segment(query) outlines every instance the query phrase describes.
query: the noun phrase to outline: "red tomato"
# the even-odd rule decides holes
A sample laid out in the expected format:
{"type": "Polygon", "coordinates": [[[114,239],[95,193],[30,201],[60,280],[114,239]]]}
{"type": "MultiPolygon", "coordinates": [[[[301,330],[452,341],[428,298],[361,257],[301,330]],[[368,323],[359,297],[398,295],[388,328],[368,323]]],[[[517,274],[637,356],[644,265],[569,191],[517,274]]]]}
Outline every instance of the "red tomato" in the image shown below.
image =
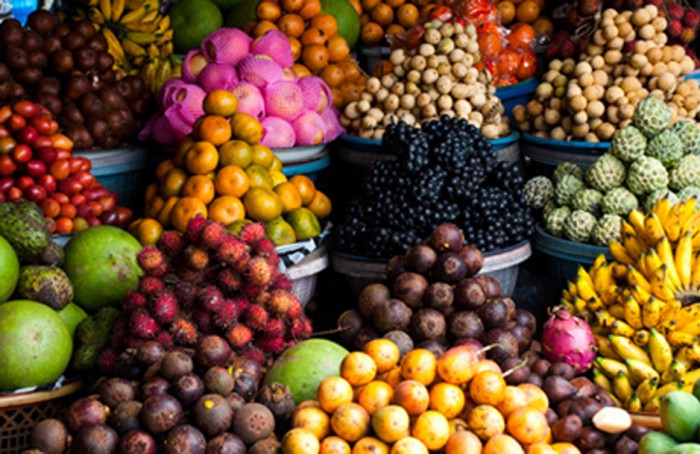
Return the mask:
{"type": "Polygon", "coordinates": [[[60,208],[60,216],[64,217],[73,218],[76,216],[77,210],[75,206],[69,203],[65,204],[62,204],[60,208]]]}
{"type": "Polygon", "coordinates": [[[14,104],[13,109],[16,113],[26,118],[31,118],[40,115],[40,109],[37,104],[29,101],[21,101],[14,104]]]}
{"type": "Polygon", "coordinates": [[[37,149],[35,154],[36,158],[47,164],[53,163],[57,158],[57,150],[51,147],[46,147],[37,149]]]}
{"type": "Polygon", "coordinates": [[[53,120],[46,116],[38,116],[40,117],[35,117],[30,120],[30,125],[37,129],[38,132],[43,135],[50,136],[56,132],[52,130],[53,124],[52,125],[53,120]]]}
{"type": "Polygon", "coordinates": [[[71,174],[74,174],[80,171],[82,166],[82,161],[78,158],[73,157],[69,159],[70,165],[71,174]]]}
{"type": "Polygon", "coordinates": [[[28,200],[34,202],[40,202],[46,199],[47,195],[46,190],[41,186],[35,184],[24,190],[24,197],[28,200]]]}
{"type": "Polygon", "coordinates": [[[14,185],[15,181],[13,178],[7,177],[3,177],[1,178],[0,179],[0,193],[4,193],[6,192],[14,185]]]}
{"type": "Polygon", "coordinates": [[[16,182],[16,186],[23,191],[31,186],[35,184],[35,183],[34,179],[30,177],[25,175],[18,178],[16,182]]]}
{"type": "Polygon", "coordinates": [[[34,178],[38,178],[46,174],[48,170],[45,163],[37,159],[32,159],[26,164],[26,168],[25,170],[28,175],[34,178]]]}
{"type": "Polygon", "coordinates": [[[18,114],[14,114],[10,117],[9,121],[9,125],[11,131],[17,131],[21,129],[26,126],[26,118],[18,114]]]}
{"type": "Polygon", "coordinates": [[[17,145],[12,152],[12,157],[16,163],[27,163],[33,158],[33,154],[32,150],[29,145],[23,143],[17,145]]]}
{"type": "Polygon", "coordinates": [[[54,192],[56,193],[52,194],[51,198],[55,200],[60,204],[66,204],[70,202],[70,199],[67,195],[60,192],[54,192]]]}
{"type": "Polygon", "coordinates": [[[73,228],[73,222],[70,218],[62,217],[56,220],[56,231],[61,234],[67,234],[72,232],[73,228]]]}
{"type": "Polygon", "coordinates": [[[36,140],[33,144],[32,144],[35,150],[36,150],[47,147],[52,147],[52,144],[49,138],[46,136],[40,135],[36,140]]]}
{"type": "Polygon", "coordinates": [[[17,139],[20,143],[29,144],[33,144],[38,137],[38,133],[36,129],[30,126],[26,126],[18,130],[16,134],[17,139]]]}
{"type": "Polygon", "coordinates": [[[70,203],[76,206],[82,205],[86,203],[87,199],[86,198],[83,194],[76,194],[70,197],[70,203]]]}
{"type": "Polygon", "coordinates": [[[56,149],[57,153],[57,159],[64,159],[69,160],[72,156],[72,152],[69,150],[60,149],[56,149]]]}
{"type": "Polygon", "coordinates": [[[12,176],[17,169],[16,165],[10,156],[4,155],[0,157],[0,176],[4,177],[8,177],[12,176]]]}
{"type": "Polygon", "coordinates": [[[59,181],[57,185],[58,186],[58,190],[64,193],[69,196],[75,195],[80,193],[83,189],[82,185],[74,178],[69,177],[69,178],[59,181]]]}
{"type": "Polygon", "coordinates": [[[45,217],[54,218],[59,215],[61,206],[58,202],[51,198],[48,198],[41,202],[40,207],[43,211],[45,217]]]}
{"type": "Polygon", "coordinates": [[[95,176],[88,172],[80,171],[72,175],[72,177],[79,181],[83,188],[86,189],[90,189],[95,182],[95,176]]]}
{"type": "Polygon", "coordinates": [[[50,138],[55,148],[60,148],[69,150],[73,150],[74,145],[73,141],[66,136],[62,134],[52,134],[50,138]]]}
{"type": "Polygon", "coordinates": [[[5,138],[10,136],[10,132],[5,126],[1,125],[0,126],[0,139],[5,138]]]}
{"type": "Polygon", "coordinates": [[[66,159],[58,159],[50,164],[49,170],[50,174],[54,176],[58,180],[62,180],[68,178],[70,175],[70,170],[71,170],[69,161],[66,159]]]}
{"type": "Polygon", "coordinates": [[[47,217],[45,217],[47,227],[50,233],[53,234],[56,232],[56,223],[54,219],[47,217]]]}
{"type": "Polygon", "coordinates": [[[47,194],[52,194],[56,191],[57,183],[56,179],[51,174],[46,174],[38,179],[37,182],[40,185],[46,190],[47,194]]]}
{"type": "Polygon", "coordinates": [[[7,200],[9,201],[16,202],[22,200],[22,190],[17,187],[13,187],[8,191],[7,196],[7,200]]]}
{"type": "Polygon", "coordinates": [[[522,62],[515,75],[520,80],[525,80],[534,76],[536,72],[537,68],[537,57],[534,51],[530,50],[523,55],[522,62]]]}
{"type": "Polygon", "coordinates": [[[116,199],[113,197],[102,197],[99,199],[99,203],[103,206],[103,211],[108,211],[114,209],[116,206],[116,199]]]}

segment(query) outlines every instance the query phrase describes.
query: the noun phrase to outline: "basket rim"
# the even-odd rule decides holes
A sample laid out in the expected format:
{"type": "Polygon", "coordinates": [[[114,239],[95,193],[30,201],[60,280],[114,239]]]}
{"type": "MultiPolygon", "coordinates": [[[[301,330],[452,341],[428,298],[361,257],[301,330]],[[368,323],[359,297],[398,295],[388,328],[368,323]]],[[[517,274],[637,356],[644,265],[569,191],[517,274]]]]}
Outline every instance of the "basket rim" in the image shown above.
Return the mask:
{"type": "Polygon", "coordinates": [[[0,396],[0,410],[12,407],[22,406],[35,404],[52,400],[72,394],[78,391],[82,388],[84,383],[80,378],[69,382],[57,389],[48,391],[33,391],[24,393],[4,395],[0,396]]]}

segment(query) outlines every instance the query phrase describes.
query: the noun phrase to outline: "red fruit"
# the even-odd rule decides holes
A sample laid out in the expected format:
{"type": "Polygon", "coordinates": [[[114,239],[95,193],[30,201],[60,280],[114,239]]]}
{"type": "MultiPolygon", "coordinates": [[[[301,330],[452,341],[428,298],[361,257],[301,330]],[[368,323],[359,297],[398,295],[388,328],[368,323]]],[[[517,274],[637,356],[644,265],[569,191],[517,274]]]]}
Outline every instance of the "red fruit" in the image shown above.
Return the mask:
{"type": "Polygon", "coordinates": [[[148,274],[154,277],[161,278],[172,272],[172,268],[170,266],[167,262],[163,262],[158,266],[154,269],[150,270],[148,274]]]}
{"type": "Polygon", "coordinates": [[[18,163],[26,163],[30,161],[33,157],[32,150],[29,145],[25,144],[18,144],[12,151],[11,155],[14,161],[18,163]]]}
{"type": "Polygon", "coordinates": [[[100,354],[97,360],[96,364],[98,369],[101,374],[109,376],[113,375],[116,371],[117,362],[119,358],[119,354],[116,350],[112,349],[104,349],[100,354]]]}
{"type": "Polygon", "coordinates": [[[282,273],[278,273],[271,286],[274,289],[278,290],[291,291],[293,287],[292,282],[286,275],[282,273]]]}
{"type": "Polygon", "coordinates": [[[96,181],[95,176],[90,173],[86,171],[80,170],[71,176],[76,179],[82,186],[84,189],[88,189],[92,187],[96,181]]]}
{"type": "Polygon", "coordinates": [[[147,303],[146,297],[142,294],[136,291],[130,291],[126,296],[122,302],[122,307],[123,311],[129,313],[134,311],[140,308],[145,308],[147,303]]]}
{"type": "Polygon", "coordinates": [[[30,187],[30,186],[34,185],[34,179],[29,176],[24,175],[18,178],[16,182],[16,186],[23,191],[30,187]]]}
{"type": "Polygon", "coordinates": [[[243,351],[243,356],[248,359],[255,361],[263,365],[266,361],[266,357],[264,353],[257,346],[250,345],[243,351]]]}
{"type": "Polygon", "coordinates": [[[560,55],[561,59],[572,58],[576,52],[576,45],[570,40],[563,43],[560,49],[560,55]]]}
{"type": "Polygon", "coordinates": [[[147,296],[155,295],[157,293],[164,290],[165,286],[162,280],[151,276],[141,277],[138,287],[140,292],[147,296]]]}
{"type": "Polygon", "coordinates": [[[37,132],[45,136],[50,135],[56,132],[51,130],[52,124],[49,117],[38,116],[40,117],[34,117],[30,119],[29,124],[38,131],[37,132]]]}
{"type": "Polygon", "coordinates": [[[688,27],[694,29],[700,24],[700,12],[693,10],[688,10],[683,18],[683,25],[688,27]]]}
{"type": "Polygon", "coordinates": [[[265,237],[265,228],[264,224],[258,222],[246,224],[239,233],[239,238],[247,244],[252,245],[256,241],[264,237],[265,237]]]}
{"type": "Polygon", "coordinates": [[[237,309],[239,314],[241,314],[247,310],[251,305],[250,301],[245,298],[241,296],[239,296],[231,299],[232,303],[233,302],[237,309]]]}
{"type": "Polygon", "coordinates": [[[53,162],[57,159],[58,154],[56,149],[51,147],[44,147],[36,150],[35,153],[35,157],[43,162],[47,164],[51,164],[53,162]]]}
{"type": "Polygon", "coordinates": [[[263,335],[268,338],[276,338],[283,337],[285,332],[285,324],[283,320],[275,317],[269,319],[267,324],[262,331],[263,335]]]}
{"type": "Polygon", "coordinates": [[[30,145],[34,143],[38,137],[38,133],[36,129],[31,126],[25,126],[18,131],[15,135],[18,142],[24,144],[28,144],[30,145]]]}
{"type": "Polygon", "coordinates": [[[123,347],[125,340],[128,334],[128,319],[125,313],[117,319],[112,328],[111,339],[111,343],[112,347],[118,349],[123,347]]]}
{"type": "Polygon", "coordinates": [[[207,226],[207,220],[202,215],[198,215],[189,222],[185,232],[184,236],[187,242],[193,244],[199,242],[202,230],[207,226]]]}
{"type": "Polygon", "coordinates": [[[292,334],[295,339],[305,339],[311,336],[312,332],[312,326],[310,320],[306,317],[302,317],[295,319],[292,323],[292,334]]]}
{"type": "Polygon", "coordinates": [[[162,324],[167,324],[173,321],[177,315],[179,308],[175,296],[170,291],[164,290],[151,297],[150,306],[150,313],[152,314],[156,321],[162,324]]]}
{"type": "Polygon", "coordinates": [[[186,266],[192,270],[199,271],[205,269],[209,263],[209,256],[208,252],[204,249],[198,246],[190,245],[185,248],[184,254],[185,262],[186,266]]]}
{"type": "Polygon", "coordinates": [[[134,335],[140,339],[150,339],[154,338],[158,331],[159,327],[157,322],[150,316],[146,310],[142,309],[137,309],[129,316],[129,331],[134,335]]]}
{"type": "Polygon", "coordinates": [[[241,348],[245,346],[250,343],[253,339],[253,334],[251,330],[244,325],[238,324],[229,329],[226,335],[226,338],[230,344],[232,348],[241,348]]]}
{"type": "Polygon", "coordinates": [[[226,229],[221,223],[215,222],[211,222],[205,226],[201,233],[201,237],[200,239],[204,246],[213,249],[217,249],[229,235],[228,231],[226,229]]]}
{"type": "Polygon", "coordinates": [[[276,273],[276,269],[265,259],[261,257],[255,257],[249,260],[245,276],[248,282],[253,285],[265,287],[271,283],[276,273]]]}
{"type": "Polygon", "coordinates": [[[588,16],[595,14],[601,9],[603,4],[602,0],[581,0],[579,3],[579,10],[581,15],[588,16]]]}
{"type": "Polygon", "coordinates": [[[50,138],[42,135],[43,136],[39,136],[33,144],[34,149],[38,149],[47,147],[51,147],[52,145],[50,138]]]}
{"type": "Polygon", "coordinates": [[[158,334],[155,340],[165,347],[166,349],[172,347],[173,343],[173,340],[171,336],[168,332],[163,331],[159,333],[158,334]]]}
{"type": "Polygon", "coordinates": [[[35,117],[40,115],[40,109],[38,105],[30,101],[19,101],[12,106],[12,110],[16,113],[20,115],[25,118],[30,118],[35,117]]]}
{"type": "Polygon", "coordinates": [[[125,338],[124,342],[125,346],[129,349],[136,349],[142,346],[146,341],[146,340],[138,338],[134,336],[129,336],[128,334],[125,338]]]}
{"type": "Polygon", "coordinates": [[[268,353],[273,355],[277,355],[281,353],[285,348],[285,343],[284,338],[280,337],[276,338],[266,338],[257,338],[255,343],[263,352],[268,353]]]}
{"type": "MultiPolygon", "coordinates": [[[[20,188],[12,186],[14,187],[10,188],[6,194],[7,200],[8,201],[16,202],[21,200],[22,198],[22,192],[20,188]]],[[[54,224],[54,229],[55,227],[55,222],[54,224]]],[[[1,165],[0,168],[1,170],[1,165]]]]}
{"type": "Polygon", "coordinates": [[[268,319],[268,314],[266,310],[261,306],[257,305],[250,305],[246,310],[244,314],[244,320],[246,325],[252,329],[257,330],[262,330],[266,326],[268,319]]]}
{"type": "Polygon", "coordinates": [[[38,179],[36,183],[42,186],[49,195],[54,193],[56,191],[57,185],[56,179],[52,175],[46,174],[38,179]]]}
{"type": "Polygon", "coordinates": [[[71,174],[74,174],[82,170],[82,162],[79,158],[71,157],[73,158],[69,158],[69,162],[70,166],[71,174]]]}
{"type": "Polygon", "coordinates": [[[224,298],[220,291],[214,286],[210,285],[205,287],[198,291],[197,296],[197,301],[198,305],[211,312],[216,312],[220,307],[224,300],[224,298]]]}
{"type": "Polygon", "coordinates": [[[679,4],[673,4],[669,6],[668,6],[667,10],[668,14],[671,19],[679,20],[683,18],[685,12],[683,6],[679,4]]]}
{"type": "Polygon", "coordinates": [[[26,126],[26,120],[23,116],[16,114],[14,114],[10,117],[9,122],[9,127],[11,131],[17,131],[21,129],[26,126]]]}
{"type": "Polygon", "coordinates": [[[38,203],[46,199],[47,195],[46,190],[41,186],[35,184],[24,190],[24,196],[27,200],[38,203]]]}
{"type": "Polygon", "coordinates": [[[182,306],[186,308],[190,308],[193,304],[195,300],[197,292],[197,288],[189,282],[181,280],[176,284],[174,292],[176,297],[178,301],[182,306]]]}
{"type": "Polygon", "coordinates": [[[677,20],[671,20],[667,29],[667,32],[669,36],[676,38],[680,37],[681,33],[683,32],[683,28],[681,22],[677,20]]]}
{"type": "Polygon", "coordinates": [[[154,246],[147,246],[138,253],[137,257],[138,263],[144,271],[148,273],[158,267],[165,262],[164,256],[161,251],[154,246]]]}
{"type": "Polygon", "coordinates": [[[268,302],[267,301],[267,306],[273,314],[281,315],[285,315],[292,307],[294,303],[298,303],[297,298],[289,292],[280,290],[276,290],[271,292],[271,296],[268,302]]]}
{"type": "Polygon", "coordinates": [[[254,242],[252,247],[253,255],[256,255],[266,257],[276,256],[277,254],[274,243],[270,238],[264,237],[254,242]]]}
{"type": "Polygon", "coordinates": [[[227,237],[216,251],[216,256],[219,261],[232,267],[238,268],[248,261],[249,255],[245,243],[233,237],[227,237]]]}
{"type": "Polygon", "coordinates": [[[3,177],[1,178],[0,179],[0,193],[4,193],[6,192],[14,185],[15,181],[13,178],[9,177],[3,177]]]}
{"type": "Polygon", "coordinates": [[[16,164],[15,164],[10,156],[6,155],[2,155],[0,158],[0,176],[4,177],[8,177],[12,176],[15,172],[17,168],[16,164]]]}
{"type": "Polygon", "coordinates": [[[11,137],[8,137],[0,139],[0,155],[9,154],[16,146],[17,145],[15,140],[11,137]]]}
{"type": "Polygon", "coordinates": [[[165,231],[159,241],[158,246],[165,254],[172,257],[178,255],[184,248],[185,242],[182,236],[179,232],[175,231],[165,231]]]}
{"type": "Polygon", "coordinates": [[[76,195],[80,193],[83,189],[83,187],[78,181],[71,177],[61,180],[57,184],[58,190],[70,196],[76,195]]]}
{"type": "Polygon", "coordinates": [[[177,318],[172,324],[170,328],[170,333],[172,336],[175,343],[182,345],[192,345],[196,343],[198,336],[197,330],[191,322],[182,318],[177,318]]]}
{"type": "Polygon", "coordinates": [[[201,332],[205,334],[214,334],[216,331],[216,327],[214,323],[214,317],[212,313],[206,310],[201,308],[196,308],[192,313],[192,320],[193,322],[199,330],[201,332]]]}
{"type": "Polygon", "coordinates": [[[178,271],[179,276],[180,280],[189,282],[194,285],[198,285],[205,281],[206,277],[204,271],[199,271],[191,270],[186,268],[178,271]]]}
{"type": "Polygon", "coordinates": [[[232,294],[237,291],[241,288],[241,278],[240,274],[230,268],[223,268],[217,275],[217,283],[219,287],[226,293],[232,294]]]}
{"type": "Polygon", "coordinates": [[[242,290],[246,297],[251,300],[255,300],[261,296],[266,291],[265,287],[254,285],[247,282],[242,285],[242,290]]]}
{"type": "Polygon", "coordinates": [[[300,317],[303,312],[303,307],[297,298],[291,305],[290,309],[287,311],[286,316],[288,319],[293,320],[299,317],[300,317]]]}
{"type": "Polygon", "coordinates": [[[214,323],[221,328],[226,329],[233,325],[237,322],[239,314],[239,310],[233,300],[228,299],[224,300],[214,316],[214,323]]]}
{"type": "Polygon", "coordinates": [[[694,30],[690,28],[687,27],[682,30],[680,37],[680,40],[684,43],[688,44],[695,40],[696,35],[694,30]]]}
{"type": "Polygon", "coordinates": [[[41,161],[36,159],[31,159],[26,165],[25,170],[27,174],[33,178],[38,178],[46,174],[48,169],[45,163],[41,161]]]}

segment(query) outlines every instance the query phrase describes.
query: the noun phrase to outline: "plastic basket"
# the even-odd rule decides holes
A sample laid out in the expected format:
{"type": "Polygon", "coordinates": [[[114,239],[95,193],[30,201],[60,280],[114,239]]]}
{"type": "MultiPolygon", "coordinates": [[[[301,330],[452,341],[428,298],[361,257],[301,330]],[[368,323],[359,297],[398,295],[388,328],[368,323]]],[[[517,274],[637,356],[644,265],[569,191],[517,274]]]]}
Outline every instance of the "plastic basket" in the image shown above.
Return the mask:
{"type": "Polygon", "coordinates": [[[295,175],[305,175],[315,183],[318,181],[319,174],[330,166],[331,161],[328,151],[326,150],[304,161],[292,162],[285,164],[282,170],[283,174],[288,177],[291,177],[295,175]]]}
{"type": "Polygon", "coordinates": [[[572,162],[585,169],[589,166],[599,157],[609,150],[611,143],[607,142],[564,141],[540,138],[528,133],[522,133],[522,152],[525,157],[530,163],[530,169],[533,175],[543,175],[550,176],[557,165],[563,162],[572,162]]]}
{"type": "Polygon", "coordinates": [[[524,105],[529,101],[531,96],[535,91],[539,83],[538,78],[533,77],[512,85],[499,87],[496,90],[496,95],[503,103],[506,115],[507,115],[513,123],[514,119],[512,112],[513,108],[518,105],[524,105]]]}

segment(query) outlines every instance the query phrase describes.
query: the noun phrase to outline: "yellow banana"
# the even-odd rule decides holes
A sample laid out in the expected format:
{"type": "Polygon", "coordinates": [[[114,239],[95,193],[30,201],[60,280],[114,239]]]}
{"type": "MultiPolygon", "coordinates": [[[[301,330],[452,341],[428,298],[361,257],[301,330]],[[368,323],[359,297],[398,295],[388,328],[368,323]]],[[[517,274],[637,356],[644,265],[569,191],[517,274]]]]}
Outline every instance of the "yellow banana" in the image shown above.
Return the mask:
{"type": "Polygon", "coordinates": [[[700,337],[700,319],[696,319],[689,323],[684,325],[683,327],[677,328],[677,331],[697,337],[700,337]]]}
{"type": "Polygon", "coordinates": [[[121,18],[120,23],[123,25],[127,25],[132,23],[141,21],[144,16],[148,13],[148,9],[143,5],[138,8],[134,9],[127,13],[121,18]]]}
{"type": "Polygon", "coordinates": [[[675,293],[669,278],[668,267],[664,264],[654,272],[651,278],[651,293],[656,297],[662,300],[667,301],[672,299],[675,297],[675,293]]]}
{"type": "Polygon", "coordinates": [[[586,313],[588,310],[587,303],[583,299],[576,297],[575,296],[573,303],[576,313],[586,313]]]}
{"type": "Polygon", "coordinates": [[[141,71],[141,74],[145,81],[151,81],[155,80],[157,68],[156,63],[156,62],[152,60],[144,66],[141,71]]]}
{"type": "Polygon", "coordinates": [[[141,20],[141,22],[155,22],[159,15],[159,11],[157,8],[148,12],[141,20]]]}
{"type": "Polygon", "coordinates": [[[642,308],[642,320],[644,327],[649,328],[654,328],[659,324],[661,312],[664,306],[663,302],[656,298],[652,297],[642,308]]]}
{"type": "Polygon", "coordinates": [[[613,347],[612,343],[606,336],[594,335],[598,346],[598,354],[603,357],[608,358],[614,359],[618,361],[622,361],[622,357],[619,356],[613,347]]]}
{"type": "Polygon", "coordinates": [[[633,392],[630,398],[627,402],[626,406],[627,410],[634,412],[640,412],[642,409],[642,404],[640,399],[636,392],[633,392]]]}
{"type": "Polygon", "coordinates": [[[661,397],[671,392],[680,390],[683,388],[684,382],[682,381],[678,381],[672,382],[658,388],[655,393],[655,397],[661,397]]]}
{"type": "Polygon", "coordinates": [[[652,365],[651,359],[647,353],[641,348],[636,345],[628,338],[615,335],[610,335],[609,338],[615,351],[620,357],[640,361],[650,366],[652,365]]]}
{"type": "Polygon", "coordinates": [[[634,284],[630,288],[631,294],[640,305],[643,306],[651,299],[652,295],[647,291],[643,288],[638,285],[634,284]]]}
{"type": "Polygon", "coordinates": [[[105,18],[101,11],[98,8],[94,7],[90,7],[88,11],[88,19],[95,24],[100,25],[104,24],[105,20],[105,18]]]}
{"type": "Polygon", "coordinates": [[[674,298],[666,303],[662,311],[660,321],[661,324],[666,325],[673,322],[675,324],[678,315],[678,311],[683,307],[680,301],[674,298]]]}
{"type": "Polygon", "coordinates": [[[671,346],[663,335],[653,328],[650,329],[649,348],[650,356],[653,367],[660,373],[664,373],[669,367],[673,361],[673,352],[671,346]]]}
{"type": "Polygon", "coordinates": [[[642,310],[639,303],[635,299],[632,295],[625,300],[624,305],[624,319],[630,326],[636,330],[640,329],[643,327],[641,314],[642,310]]]}
{"type": "Polygon", "coordinates": [[[100,10],[102,13],[106,21],[111,21],[112,19],[112,7],[111,0],[99,0],[99,4],[100,10]]]}
{"type": "Polygon", "coordinates": [[[643,406],[643,410],[644,412],[655,413],[659,413],[660,411],[660,397],[655,397],[650,400],[643,406]]]}
{"type": "Polygon", "coordinates": [[[679,348],[685,346],[692,345],[697,340],[697,336],[695,336],[674,330],[669,332],[666,337],[669,343],[674,347],[679,348]]]}
{"type": "Polygon", "coordinates": [[[594,383],[608,391],[612,393],[612,384],[611,380],[597,369],[593,369],[593,379],[594,383]]]}
{"type": "MultiPolygon", "coordinates": [[[[166,58],[173,54],[174,51],[174,47],[172,41],[161,46],[160,51],[160,57],[165,59],[166,58]]],[[[178,77],[180,76],[175,76],[178,77]]]]}
{"type": "MultiPolygon", "coordinates": [[[[585,282],[592,290],[594,287],[594,283],[593,279],[589,273],[582,267],[579,267],[577,271],[577,279],[576,283],[578,288],[579,284],[579,280],[585,282]]],[[[587,299],[585,295],[580,295],[582,298],[587,299]]]]}
{"type": "Polygon", "coordinates": [[[639,210],[635,209],[636,210],[631,211],[627,217],[628,221],[634,229],[637,235],[639,236],[641,235],[646,236],[645,217],[643,213],[639,210]]]}
{"type": "Polygon", "coordinates": [[[578,296],[578,291],[575,283],[571,281],[570,280],[567,284],[567,289],[570,294],[575,297],[576,296],[578,296]]]}
{"type": "Polygon", "coordinates": [[[150,44],[148,47],[147,51],[149,58],[158,58],[160,53],[158,47],[154,44],[150,44]]]}
{"type": "Polygon", "coordinates": [[[607,259],[604,254],[599,254],[596,258],[591,268],[591,270],[595,270],[597,273],[597,270],[601,268],[603,265],[607,264],[607,259]]]}
{"type": "Polygon", "coordinates": [[[669,366],[661,375],[661,383],[665,384],[678,381],[682,379],[686,375],[687,368],[685,364],[681,362],[673,359],[669,366]]]}
{"type": "Polygon", "coordinates": [[[630,233],[622,235],[624,248],[629,252],[629,255],[633,260],[640,256],[647,248],[634,234],[630,233]]]}
{"type": "Polygon", "coordinates": [[[648,261],[646,252],[644,252],[638,257],[636,265],[635,265],[638,270],[645,276],[649,276],[650,275],[650,271],[647,265],[647,261],[648,261]]]}
{"type": "Polygon", "coordinates": [[[630,222],[628,220],[624,220],[622,223],[621,228],[621,234],[624,236],[622,237],[630,235],[636,238],[637,232],[630,222]]]}
{"type": "Polygon", "coordinates": [[[612,268],[606,263],[597,269],[593,280],[596,292],[600,294],[607,288],[615,285],[612,273],[612,268]]]}
{"type": "Polygon", "coordinates": [[[125,5],[127,10],[133,10],[142,7],[144,4],[144,0],[126,0],[125,5]]]}
{"type": "Polygon", "coordinates": [[[604,289],[600,292],[600,297],[603,302],[606,306],[612,305],[616,300],[619,294],[619,288],[614,284],[604,289]]]}
{"type": "Polygon", "coordinates": [[[670,200],[666,197],[657,202],[652,211],[652,212],[659,220],[663,227],[672,207],[670,200]]]}
{"type": "Polygon", "coordinates": [[[626,375],[630,374],[629,373],[629,369],[623,362],[608,358],[596,357],[594,364],[599,368],[601,372],[605,374],[608,378],[613,379],[620,371],[626,375]]]}
{"type": "Polygon", "coordinates": [[[163,85],[164,82],[167,81],[170,76],[171,68],[170,60],[162,61],[160,66],[155,80],[158,88],[163,85]]]}
{"type": "Polygon", "coordinates": [[[624,304],[617,303],[609,306],[607,309],[611,316],[615,318],[615,319],[624,320],[625,318],[625,309],[624,304]]]}
{"type": "Polygon", "coordinates": [[[634,343],[638,346],[643,347],[647,345],[649,341],[650,336],[648,331],[644,329],[638,329],[632,339],[634,343]]]}
{"type": "Polygon", "coordinates": [[[119,21],[124,11],[125,7],[125,0],[113,0],[112,7],[112,20],[115,21],[119,21]]]}
{"type": "Polygon", "coordinates": [[[682,222],[681,221],[684,216],[685,202],[681,202],[672,206],[668,215],[664,223],[664,228],[666,232],[666,236],[672,241],[676,242],[680,234],[682,222]]]}
{"type": "Polygon", "coordinates": [[[625,401],[629,399],[632,394],[633,390],[632,386],[627,376],[622,372],[618,372],[612,381],[612,389],[614,393],[620,400],[625,401]]]}
{"type": "Polygon", "coordinates": [[[688,232],[679,239],[679,240],[676,246],[675,257],[675,267],[679,277],[681,288],[688,288],[691,281],[691,277],[693,260],[692,239],[692,234],[688,232]]]}
{"type": "Polygon", "coordinates": [[[628,265],[627,274],[627,279],[630,284],[639,286],[640,287],[647,292],[651,292],[652,288],[651,283],[635,268],[632,265],[628,265]]]}
{"type": "Polygon", "coordinates": [[[156,30],[157,35],[158,34],[162,34],[164,33],[170,28],[171,20],[169,15],[162,15],[157,22],[158,26],[156,30]]]}
{"type": "Polygon", "coordinates": [[[646,235],[649,240],[651,244],[655,245],[665,234],[664,228],[660,221],[658,216],[653,212],[646,216],[645,221],[645,229],[646,235]]]}
{"type": "Polygon", "coordinates": [[[142,57],[147,55],[147,51],[140,45],[127,38],[123,38],[122,43],[123,47],[126,53],[127,54],[133,57],[142,57]]]}
{"type": "Polygon", "coordinates": [[[157,29],[157,23],[153,22],[136,21],[125,25],[125,27],[129,32],[133,32],[150,33],[155,34],[157,29]]]}
{"type": "Polygon", "coordinates": [[[691,280],[691,287],[696,289],[700,288],[700,253],[695,259],[694,263],[692,267],[691,280]]]}
{"type": "Polygon", "coordinates": [[[689,360],[695,362],[700,362],[700,344],[694,342],[693,344],[683,347],[685,357],[689,360]]]}
{"type": "Polygon", "coordinates": [[[626,249],[624,245],[618,242],[614,241],[609,244],[609,250],[614,259],[618,262],[627,265],[633,265],[634,261],[626,249]]]}
{"type": "MultiPolygon", "coordinates": [[[[661,259],[656,250],[652,248],[648,250],[645,256],[645,259],[647,267],[647,272],[646,276],[650,276],[658,269],[662,266],[664,262],[661,259]]],[[[658,242],[657,245],[658,248],[658,242]]]]}
{"type": "Polygon", "coordinates": [[[681,288],[681,283],[675,265],[675,260],[671,243],[668,237],[663,237],[656,246],[656,250],[661,260],[667,267],[669,275],[668,276],[674,288],[681,288]]]}
{"type": "Polygon", "coordinates": [[[161,45],[172,40],[174,35],[174,30],[172,29],[168,29],[167,31],[161,34],[156,34],[157,40],[156,39],[156,44],[160,46],[161,45]]]}
{"type": "Polygon", "coordinates": [[[640,399],[643,405],[649,401],[654,398],[654,394],[658,388],[659,380],[658,378],[654,378],[645,380],[636,388],[636,392],[640,399]]]}
{"type": "Polygon", "coordinates": [[[131,40],[138,44],[144,45],[145,44],[149,44],[155,42],[156,38],[156,35],[151,33],[129,32],[126,34],[126,38],[131,40]]]}
{"type": "Polygon", "coordinates": [[[625,362],[629,370],[628,376],[633,385],[637,385],[643,381],[647,379],[655,377],[659,378],[659,373],[650,365],[645,363],[645,362],[634,359],[628,358],[625,362]]]}
{"type": "Polygon", "coordinates": [[[683,235],[686,233],[691,233],[691,237],[695,233],[700,225],[700,211],[695,211],[690,217],[684,224],[682,228],[681,235],[683,235]]]}
{"type": "Polygon", "coordinates": [[[105,27],[101,29],[101,32],[105,38],[108,44],[108,50],[110,54],[114,57],[115,63],[119,66],[126,66],[127,61],[125,53],[121,43],[118,39],[110,29],[105,27]]]}
{"type": "Polygon", "coordinates": [[[700,381],[700,368],[696,368],[696,369],[689,371],[686,372],[683,378],[683,381],[688,384],[692,384],[694,385],[699,379],[700,381]]]}

